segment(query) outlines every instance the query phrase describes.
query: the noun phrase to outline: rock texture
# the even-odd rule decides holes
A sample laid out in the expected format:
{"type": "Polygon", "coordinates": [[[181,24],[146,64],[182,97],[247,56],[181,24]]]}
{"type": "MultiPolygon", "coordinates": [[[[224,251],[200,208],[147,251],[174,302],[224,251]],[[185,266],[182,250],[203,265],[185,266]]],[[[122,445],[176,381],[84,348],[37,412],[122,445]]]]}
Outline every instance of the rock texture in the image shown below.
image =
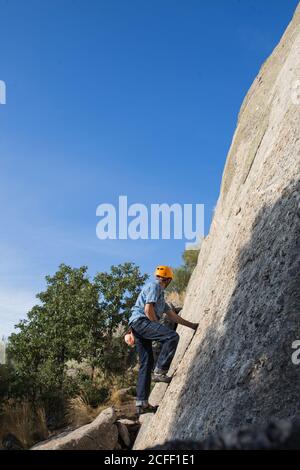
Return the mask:
{"type": "Polygon", "coordinates": [[[273,418],[293,417],[299,412],[300,368],[292,363],[292,343],[300,337],[300,215],[300,100],[295,91],[300,75],[300,5],[294,17],[277,48],[262,67],[243,103],[224,171],[220,194],[209,235],[202,243],[198,263],[188,287],[182,316],[200,324],[196,334],[181,326],[177,330],[181,337],[177,352],[171,367],[174,377],[163,397],[158,411],[137,441],[134,448],[141,449],[174,439],[187,439],[200,440],[223,429],[236,429],[248,423],[263,426],[273,418]]]}
{"type": "Polygon", "coordinates": [[[115,411],[111,408],[108,408],[100,413],[96,419],[91,423],[81,427],[71,432],[64,433],[54,438],[40,443],[32,448],[32,450],[112,450],[116,448],[118,441],[118,431],[116,423],[115,425],[116,417],[115,411]]]}
{"type": "Polygon", "coordinates": [[[143,448],[142,446],[146,435],[148,430],[151,429],[153,418],[154,420],[154,413],[146,413],[142,415],[141,415],[139,419],[140,421],[141,427],[135,441],[133,446],[133,450],[137,450],[143,448]]]}
{"type": "Polygon", "coordinates": [[[246,426],[238,430],[220,433],[213,435],[201,442],[193,441],[189,440],[185,441],[178,440],[168,441],[165,444],[156,446],[150,450],[300,450],[300,422],[299,418],[293,421],[285,420],[273,421],[263,428],[259,428],[252,426],[246,426]]]}
{"type": "Polygon", "coordinates": [[[150,405],[158,407],[161,402],[164,395],[168,387],[168,383],[162,383],[164,382],[156,384],[156,385],[153,389],[150,395],[149,400],[150,405]]]}
{"type": "Polygon", "coordinates": [[[131,442],[130,437],[129,431],[127,426],[123,423],[119,421],[118,423],[117,421],[117,427],[119,435],[123,443],[127,448],[130,447],[131,442]]]}

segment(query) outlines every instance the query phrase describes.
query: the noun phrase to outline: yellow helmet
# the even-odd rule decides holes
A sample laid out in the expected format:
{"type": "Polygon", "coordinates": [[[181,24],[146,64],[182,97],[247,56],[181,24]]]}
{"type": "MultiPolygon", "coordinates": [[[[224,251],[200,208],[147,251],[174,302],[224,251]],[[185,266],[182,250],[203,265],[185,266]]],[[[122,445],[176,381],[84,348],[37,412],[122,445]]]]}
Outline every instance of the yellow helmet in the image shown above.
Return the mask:
{"type": "Polygon", "coordinates": [[[167,266],[158,266],[155,271],[155,276],[158,276],[164,278],[168,278],[173,279],[173,275],[174,276],[171,268],[167,266]]]}

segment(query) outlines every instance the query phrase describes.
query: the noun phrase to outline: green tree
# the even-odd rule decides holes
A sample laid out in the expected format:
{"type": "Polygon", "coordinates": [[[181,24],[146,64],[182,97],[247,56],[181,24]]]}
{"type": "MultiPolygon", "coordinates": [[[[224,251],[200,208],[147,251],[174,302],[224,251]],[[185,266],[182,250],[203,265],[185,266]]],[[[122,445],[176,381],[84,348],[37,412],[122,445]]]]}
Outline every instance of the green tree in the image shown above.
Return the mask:
{"type": "Polygon", "coordinates": [[[59,390],[62,394],[67,381],[65,363],[71,359],[80,360],[86,355],[91,342],[91,329],[97,329],[101,332],[102,324],[102,318],[100,314],[97,288],[88,280],[86,267],[75,269],[62,264],[54,276],[46,276],[47,289],[36,296],[41,303],[33,307],[26,320],[21,321],[17,326],[20,331],[11,335],[9,339],[9,354],[12,358],[20,377],[24,377],[24,383],[29,382],[31,395],[36,398],[51,390],[59,390]]]}
{"type": "Polygon", "coordinates": [[[88,278],[86,265],[77,269],[62,264],[54,275],[46,277],[47,289],[36,296],[41,302],[32,308],[26,318],[17,325],[19,332],[11,335],[9,339],[8,353],[15,370],[15,378],[13,388],[16,394],[26,396],[33,400],[42,399],[56,394],[63,397],[76,391],[76,384],[68,377],[66,363],[72,359],[79,362],[84,360],[92,366],[92,374],[91,381],[93,381],[95,366],[109,373],[120,371],[125,366],[126,346],[117,341],[118,335],[123,329],[140,288],[147,276],[141,275],[138,267],[131,263],[127,263],[117,266],[112,266],[110,272],[97,273],[93,282],[88,278]]]}
{"type": "Polygon", "coordinates": [[[197,264],[199,253],[200,249],[188,249],[190,250],[185,250],[182,256],[184,263],[185,268],[191,272],[193,271],[197,264]]]}
{"type": "Polygon", "coordinates": [[[186,290],[187,286],[193,271],[196,266],[200,249],[194,250],[196,249],[190,250],[185,250],[183,254],[182,253],[183,265],[173,269],[174,277],[172,282],[167,290],[170,292],[176,292],[180,294],[186,290]]]}
{"type": "Polygon", "coordinates": [[[94,281],[99,293],[99,301],[100,307],[106,327],[102,336],[102,347],[103,369],[107,374],[115,372],[124,372],[127,364],[127,357],[129,352],[125,342],[120,340],[126,328],[131,309],[135,302],[141,287],[149,276],[145,275],[141,275],[139,268],[131,263],[125,263],[122,265],[112,266],[110,272],[98,273],[95,277],[94,281]]]}

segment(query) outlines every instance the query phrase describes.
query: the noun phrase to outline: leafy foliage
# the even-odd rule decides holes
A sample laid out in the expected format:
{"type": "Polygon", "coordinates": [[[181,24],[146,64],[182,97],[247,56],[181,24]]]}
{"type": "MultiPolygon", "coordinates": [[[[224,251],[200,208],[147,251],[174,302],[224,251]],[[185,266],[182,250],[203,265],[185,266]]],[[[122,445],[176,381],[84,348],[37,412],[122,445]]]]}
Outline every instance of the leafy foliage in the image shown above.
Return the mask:
{"type": "Polygon", "coordinates": [[[128,347],[124,341],[119,341],[119,338],[123,333],[129,318],[131,309],[136,301],[141,285],[143,285],[148,276],[140,274],[139,268],[130,263],[126,263],[118,266],[112,266],[110,273],[101,273],[97,274],[94,281],[99,293],[99,301],[100,307],[106,327],[103,333],[101,345],[102,347],[101,353],[103,362],[103,369],[106,374],[115,373],[122,373],[127,366],[128,347]]]}
{"type": "MultiPolygon", "coordinates": [[[[93,385],[96,367],[107,375],[115,373],[124,373],[123,369],[127,367],[128,346],[119,338],[123,332],[131,309],[135,301],[141,286],[148,276],[141,274],[139,268],[130,262],[117,266],[112,266],[110,272],[98,273],[92,282],[88,277],[86,266],[75,268],[62,264],[54,275],[46,277],[46,290],[38,294],[39,304],[33,307],[26,318],[17,325],[19,332],[10,335],[8,347],[8,356],[14,370],[14,376],[10,383],[11,395],[24,397],[34,400],[52,401],[57,399],[62,400],[66,397],[73,396],[83,387],[78,378],[69,377],[67,364],[69,360],[86,361],[91,371],[89,379],[84,382],[84,392],[92,397],[92,403],[96,402],[96,392],[93,385]]],[[[106,396],[104,389],[102,395],[106,396]]]]}
{"type": "Polygon", "coordinates": [[[167,290],[170,292],[176,292],[179,294],[183,293],[186,289],[192,273],[197,263],[199,252],[201,250],[185,250],[182,256],[183,261],[183,265],[177,268],[173,269],[174,277],[172,282],[167,290]]]}

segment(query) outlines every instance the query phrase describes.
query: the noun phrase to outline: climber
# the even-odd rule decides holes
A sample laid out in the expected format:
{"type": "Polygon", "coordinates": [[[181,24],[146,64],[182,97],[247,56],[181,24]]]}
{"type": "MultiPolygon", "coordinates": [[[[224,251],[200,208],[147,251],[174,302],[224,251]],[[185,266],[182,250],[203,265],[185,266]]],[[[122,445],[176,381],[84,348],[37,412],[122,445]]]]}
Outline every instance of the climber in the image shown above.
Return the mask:
{"type": "Polygon", "coordinates": [[[167,374],[170,365],[175,353],[179,339],[178,333],[159,323],[164,312],[172,322],[180,324],[195,330],[199,327],[197,323],[192,323],[182,318],[173,311],[165,301],[164,296],[164,289],[169,285],[173,278],[173,271],[167,266],[157,266],[155,273],[156,279],[146,284],[142,289],[132,310],[129,322],[129,326],[134,337],[138,352],[140,365],[138,374],[136,407],[139,414],[157,409],[148,404],[148,398],[150,393],[151,375],[153,370],[152,378],[154,382],[163,382],[168,383],[172,380],[167,374]],[[163,344],[153,372],[154,361],[152,347],[152,341],[157,341],[163,344]]]}

